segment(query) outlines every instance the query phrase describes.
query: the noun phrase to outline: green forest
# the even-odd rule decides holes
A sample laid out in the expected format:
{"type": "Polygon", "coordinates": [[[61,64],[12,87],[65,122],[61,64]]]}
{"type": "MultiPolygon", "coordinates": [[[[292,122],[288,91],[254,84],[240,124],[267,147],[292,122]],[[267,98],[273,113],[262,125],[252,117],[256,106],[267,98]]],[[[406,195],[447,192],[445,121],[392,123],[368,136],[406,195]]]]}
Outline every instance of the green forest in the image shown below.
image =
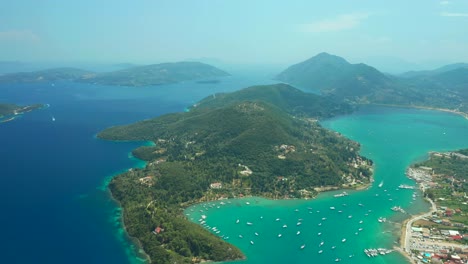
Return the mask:
{"type": "MultiPolygon", "coordinates": [[[[359,155],[359,144],[321,127],[317,120],[330,114],[328,110],[338,113],[341,106],[330,102],[322,102],[319,96],[310,97],[310,103],[318,107],[300,107],[308,102],[299,100],[296,108],[289,94],[302,93],[294,88],[282,84],[257,87],[212,99],[206,98],[188,112],[169,114],[134,124],[109,128],[100,133],[97,137],[110,140],[142,140],[155,142],[155,146],[144,146],[134,150],[133,155],[149,162],[145,168],[132,170],[114,178],[110,184],[111,192],[124,208],[124,220],[128,233],[139,240],[154,263],[181,262],[195,262],[203,260],[218,260],[237,259],[243,257],[238,249],[186,219],[182,213],[183,209],[194,203],[222,198],[233,198],[249,195],[278,199],[311,198],[317,194],[315,187],[332,186],[354,188],[370,182],[372,162],[359,155]],[[235,97],[236,93],[254,98],[257,92],[259,100],[245,100],[245,96],[235,97]],[[158,234],[151,233],[157,226],[165,230],[158,234]],[[214,183],[219,184],[216,188],[212,187],[214,183]],[[270,97],[264,94],[276,95],[270,97]],[[221,100],[221,103],[212,100],[221,100]]],[[[299,98],[307,98],[308,95],[295,94],[299,98]]],[[[350,110],[344,106],[342,112],[350,110]]]]}

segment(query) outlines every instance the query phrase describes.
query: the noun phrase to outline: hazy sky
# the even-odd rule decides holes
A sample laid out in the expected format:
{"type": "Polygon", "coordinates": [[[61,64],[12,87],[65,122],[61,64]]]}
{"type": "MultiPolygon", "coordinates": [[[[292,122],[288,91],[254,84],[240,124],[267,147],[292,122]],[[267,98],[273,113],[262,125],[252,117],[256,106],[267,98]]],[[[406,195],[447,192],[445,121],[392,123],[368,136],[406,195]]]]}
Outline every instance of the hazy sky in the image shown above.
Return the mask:
{"type": "Polygon", "coordinates": [[[231,63],[288,64],[301,61],[323,51],[342,56],[353,62],[398,63],[408,62],[420,64],[431,62],[443,63],[468,61],[468,0],[394,0],[390,1],[368,0],[329,0],[325,1],[263,0],[167,0],[78,0],[74,1],[60,0],[4,0],[0,9],[0,60],[41,61],[59,61],[151,63],[199,58],[212,58],[231,63]]]}

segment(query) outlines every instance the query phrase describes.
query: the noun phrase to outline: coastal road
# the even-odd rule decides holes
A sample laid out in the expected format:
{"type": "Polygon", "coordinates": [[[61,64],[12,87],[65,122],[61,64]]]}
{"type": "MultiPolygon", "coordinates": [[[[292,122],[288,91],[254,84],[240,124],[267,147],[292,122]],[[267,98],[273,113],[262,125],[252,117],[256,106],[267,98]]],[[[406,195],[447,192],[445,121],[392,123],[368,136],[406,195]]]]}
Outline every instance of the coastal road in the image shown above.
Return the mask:
{"type": "Polygon", "coordinates": [[[431,210],[428,212],[424,214],[416,216],[413,217],[406,222],[405,232],[405,238],[403,242],[404,243],[402,246],[407,253],[410,254],[410,242],[409,242],[411,234],[411,228],[414,222],[421,219],[433,215],[431,214],[437,211],[437,209],[435,204],[432,200],[428,199],[431,204],[431,210]]]}

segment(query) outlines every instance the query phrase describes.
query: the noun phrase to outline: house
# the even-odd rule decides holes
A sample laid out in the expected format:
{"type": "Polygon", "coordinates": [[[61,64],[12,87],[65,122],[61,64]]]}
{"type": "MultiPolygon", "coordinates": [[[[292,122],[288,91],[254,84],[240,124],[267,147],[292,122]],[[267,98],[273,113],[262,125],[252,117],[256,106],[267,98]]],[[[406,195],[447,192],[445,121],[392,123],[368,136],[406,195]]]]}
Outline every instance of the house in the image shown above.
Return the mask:
{"type": "Polygon", "coordinates": [[[215,183],[211,183],[210,186],[211,189],[221,189],[222,187],[222,183],[220,182],[213,182],[215,183]]]}

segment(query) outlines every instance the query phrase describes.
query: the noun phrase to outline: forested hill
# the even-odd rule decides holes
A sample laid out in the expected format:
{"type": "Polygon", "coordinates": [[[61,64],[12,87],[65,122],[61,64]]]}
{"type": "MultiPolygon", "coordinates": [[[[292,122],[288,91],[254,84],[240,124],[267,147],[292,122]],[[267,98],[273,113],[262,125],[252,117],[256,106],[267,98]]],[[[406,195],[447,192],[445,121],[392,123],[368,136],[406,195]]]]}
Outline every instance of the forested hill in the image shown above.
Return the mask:
{"type": "Polygon", "coordinates": [[[131,86],[143,86],[158,85],[193,80],[223,77],[228,76],[229,74],[213,66],[198,62],[178,62],[174,63],[167,63],[139,66],[112,72],[100,73],[84,78],[79,79],[76,81],[108,85],[131,86]]]}
{"type": "MultiPolygon", "coordinates": [[[[145,169],[136,169],[114,178],[109,186],[114,197],[121,202],[125,213],[125,224],[130,235],[138,238],[151,258],[177,260],[195,257],[214,260],[238,258],[239,254],[226,254],[235,251],[229,244],[217,244],[223,255],[215,254],[209,249],[205,238],[191,231],[192,225],[181,213],[181,209],[191,203],[224,197],[229,198],[245,195],[255,195],[273,198],[303,198],[316,196],[316,187],[331,186],[353,188],[369,182],[371,162],[358,155],[360,145],[323,128],[314,119],[295,116],[284,110],[296,107],[292,96],[287,99],[287,90],[299,93],[290,86],[269,86],[250,88],[242,92],[228,94],[204,101],[187,113],[174,113],[129,125],[109,128],[99,134],[99,138],[114,140],[149,140],[155,142],[155,146],[141,147],[133,151],[134,155],[149,162],[145,169]],[[242,97],[257,89],[277,89],[283,92],[268,98],[278,105],[248,96],[246,101],[242,97]],[[167,231],[162,235],[155,235],[150,232],[157,226],[161,226],[167,231]]],[[[306,103],[300,100],[299,105],[306,103]]]]}
{"type": "Polygon", "coordinates": [[[394,105],[428,107],[445,108],[457,111],[468,113],[468,66],[464,63],[451,64],[431,71],[411,72],[397,76],[385,74],[370,66],[363,64],[350,64],[343,58],[325,53],[321,53],[305,61],[294,65],[277,75],[278,80],[308,89],[319,90],[325,96],[334,100],[360,104],[367,103],[390,104],[394,105]]]}
{"type": "Polygon", "coordinates": [[[305,61],[291,66],[276,76],[276,78],[281,81],[307,88],[321,91],[322,93],[341,100],[346,99],[352,100],[358,97],[362,97],[372,92],[376,89],[385,89],[391,85],[393,80],[374,68],[365,64],[351,64],[344,59],[340,57],[326,53],[321,53],[305,61]]]}
{"type": "Polygon", "coordinates": [[[22,113],[31,111],[43,107],[43,105],[42,104],[38,104],[23,106],[21,106],[13,104],[4,103],[0,103],[0,117],[5,116],[17,114],[21,114],[22,113]]]}
{"type": "Polygon", "coordinates": [[[315,118],[324,118],[331,117],[336,115],[349,113],[353,110],[349,104],[343,103],[338,103],[330,99],[311,93],[307,93],[286,84],[275,84],[273,85],[262,85],[249,87],[236,92],[215,94],[202,100],[193,107],[196,108],[210,108],[226,106],[235,102],[246,101],[261,101],[269,103],[278,107],[290,114],[315,118]]]}

